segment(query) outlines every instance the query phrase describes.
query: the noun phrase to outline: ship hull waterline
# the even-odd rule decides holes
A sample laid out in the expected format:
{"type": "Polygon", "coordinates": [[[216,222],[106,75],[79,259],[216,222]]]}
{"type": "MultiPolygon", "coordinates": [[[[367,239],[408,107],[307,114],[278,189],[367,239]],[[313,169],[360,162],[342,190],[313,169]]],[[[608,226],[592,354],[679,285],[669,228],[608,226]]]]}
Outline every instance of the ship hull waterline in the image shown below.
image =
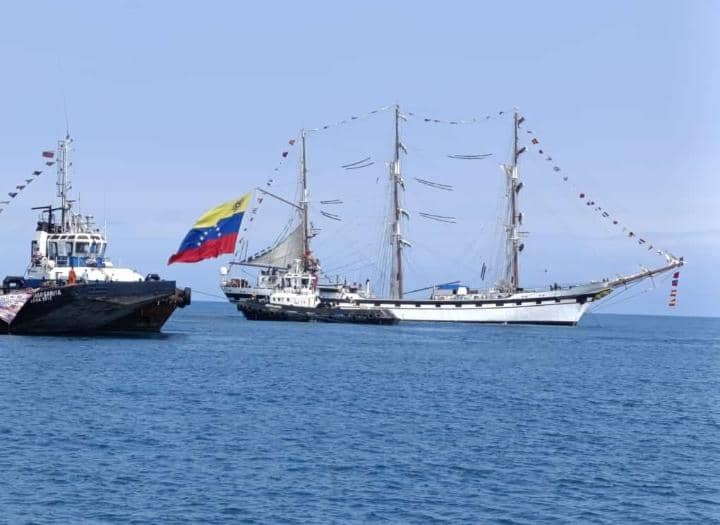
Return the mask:
{"type": "Polygon", "coordinates": [[[444,322],[467,323],[544,325],[576,326],[592,303],[608,295],[612,290],[605,288],[593,293],[553,295],[546,293],[536,294],[530,293],[494,300],[416,300],[404,300],[394,301],[386,299],[364,300],[354,301],[358,306],[371,306],[389,311],[402,322],[444,322]]]}
{"type": "Polygon", "coordinates": [[[176,308],[190,305],[190,291],[177,289],[174,281],[142,281],[138,282],[105,282],[22,290],[8,294],[28,294],[27,300],[9,322],[0,319],[0,333],[29,335],[96,334],[146,334],[159,332],[176,308]]]}
{"type": "Polygon", "coordinates": [[[307,307],[276,305],[251,300],[237,303],[237,309],[244,315],[247,320],[260,321],[284,321],[359,324],[394,325],[398,323],[399,319],[392,315],[388,310],[375,308],[363,308],[351,307],[345,308],[320,306],[316,307],[307,307]]]}

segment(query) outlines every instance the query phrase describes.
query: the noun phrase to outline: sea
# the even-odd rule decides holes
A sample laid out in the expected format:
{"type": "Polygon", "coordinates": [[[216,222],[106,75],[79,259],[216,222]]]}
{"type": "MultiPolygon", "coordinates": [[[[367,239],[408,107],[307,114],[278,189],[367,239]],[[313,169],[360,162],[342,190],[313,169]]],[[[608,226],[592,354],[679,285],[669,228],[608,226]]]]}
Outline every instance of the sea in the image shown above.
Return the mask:
{"type": "Polygon", "coordinates": [[[392,327],[245,321],[228,303],[197,303],[175,314],[161,336],[124,338],[0,336],[0,523],[474,523],[530,524],[547,523],[720,523],[720,319],[698,318],[590,315],[577,327],[492,326],[459,324],[404,324],[392,327]]]}

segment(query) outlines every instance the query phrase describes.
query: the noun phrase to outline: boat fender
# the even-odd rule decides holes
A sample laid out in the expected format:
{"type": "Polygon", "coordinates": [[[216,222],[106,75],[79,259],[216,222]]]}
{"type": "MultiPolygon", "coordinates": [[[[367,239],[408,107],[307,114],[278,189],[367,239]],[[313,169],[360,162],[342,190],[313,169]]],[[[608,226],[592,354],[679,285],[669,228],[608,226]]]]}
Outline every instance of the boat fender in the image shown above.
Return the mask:
{"type": "Polygon", "coordinates": [[[4,293],[6,294],[13,290],[22,289],[26,287],[25,280],[22,276],[8,276],[3,280],[2,287],[4,293]]]}
{"type": "Polygon", "coordinates": [[[183,290],[182,299],[183,299],[182,304],[183,308],[185,306],[189,306],[191,303],[191,288],[187,287],[186,286],[183,290]]]}

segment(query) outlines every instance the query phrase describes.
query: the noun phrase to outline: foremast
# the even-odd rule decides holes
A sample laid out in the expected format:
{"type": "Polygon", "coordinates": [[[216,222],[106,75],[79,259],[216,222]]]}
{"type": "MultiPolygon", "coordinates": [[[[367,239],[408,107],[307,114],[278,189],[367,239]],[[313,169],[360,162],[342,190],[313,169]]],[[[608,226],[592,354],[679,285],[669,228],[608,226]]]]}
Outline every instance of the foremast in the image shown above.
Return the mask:
{"type": "Polygon", "coordinates": [[[394,299],[402,299],[404,294],[403,253],[404,246],[411,246],[403,237],[402,228],[402,218],[408,214],[402,207],[402,192],[405,188],[401,173],[401,152],[405,149],[400,140],[400,121],[402,117],[399,105],[395,104],[395,124],[394,157],[390,165],[390,176],[392,192],[391,226],[392,264],[391,268],[390,297],[394,299]]]}
{"type": "Polygon", "coordinates": [[[288,271],[292,266],[296,272],[309,272],[316,275],[320,269],[318,260],[313,257],[310,242],[313,236],[312,226],[309,216],[309,203],[307,149],[307,130],[303,129],[300,132],[301,149],[300,164],[295,197],[290,200],[257,186],[255,191],[272,198],[294,209],[293,216],[291,220],[292,230],[277,241],[272,247],[238,261],[231,261],[231,265],[272,268],[276,270],[288,271]]]}

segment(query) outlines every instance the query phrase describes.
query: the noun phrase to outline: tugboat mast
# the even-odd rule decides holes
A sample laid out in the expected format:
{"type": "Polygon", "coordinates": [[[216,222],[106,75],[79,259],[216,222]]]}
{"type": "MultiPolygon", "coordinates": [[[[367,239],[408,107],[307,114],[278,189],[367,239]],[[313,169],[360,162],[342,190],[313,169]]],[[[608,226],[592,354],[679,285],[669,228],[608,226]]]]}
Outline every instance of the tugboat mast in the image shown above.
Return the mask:
{"type": "Polygon", "coordinates": [[[395,105],[395,133],[394,158],[390,167],[390,174],[392,182],[393,213],[392,238],[392,242],[394,246],[390,294],[393,299],[402,299],[404,294],[403,289],[404,280],[403,273],[403,246],[406,242],[402,237],[401,222],[404,211],[401,207],[401,199],[400,192],[404,187],[403,180],[401,176],[400,154],[403,147],[400,140],[399,129],[399,122],[401,117],[399,105],[395,105]]]}
{"type": "Polygon", "coordinates": [[[71,182],[70,170],[71,166],[70,155],[70,146],[73,141],[68,133],[65,138],[58,141],[57,176],[58,174],[57,185],[57,195],[61,200],[61,227],[63,231],[68,231],[70,220],[69,214],[71,202],[68,198],[69,192],[72,187],[71,182]]]}
{"type": "Polygon", "coordinates": [[[301,133],[301,197],[300,206],[301,217],[303,228],[303,271],[309,270],[310,264],[310,256],[311,256],[309,240],[309,221],[307,175],[306,140],[306,130],[302,128],[301,133]]]}

